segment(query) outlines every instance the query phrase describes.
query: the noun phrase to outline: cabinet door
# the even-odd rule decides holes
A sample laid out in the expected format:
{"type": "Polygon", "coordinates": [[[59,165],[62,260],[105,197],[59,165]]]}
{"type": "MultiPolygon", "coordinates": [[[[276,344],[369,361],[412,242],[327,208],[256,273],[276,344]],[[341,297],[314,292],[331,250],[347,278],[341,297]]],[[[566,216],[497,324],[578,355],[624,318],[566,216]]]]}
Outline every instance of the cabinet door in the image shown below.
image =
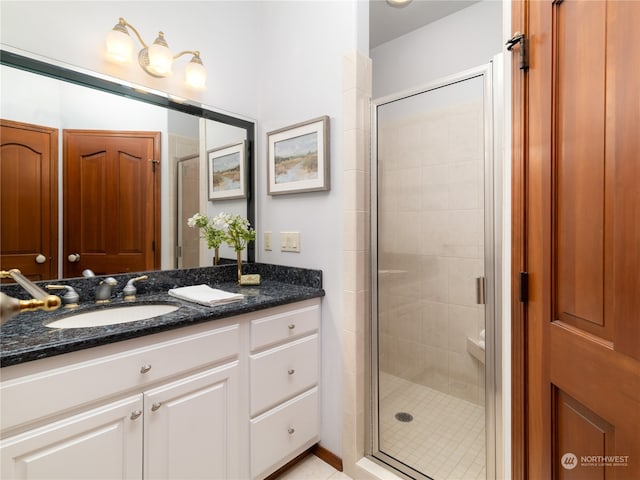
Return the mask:
{"type": "Polygon", "coordinates": [[[239,400],[238,362],[236,361],[151,390],[144,394],[145,426],[144,465],[145,479],[222,479],[239,478],[239,412],[237,407],[239,400]]]}
{"type": "Polygon", "coordinates": [[[142,475],[142,395],[137,395],[68,418],[15,436],[4,439],[0,442],[0,453],[2,462],[1,477],[8,480],[41,479],[87,480],[92,479],[139,479],[142,475]]]}

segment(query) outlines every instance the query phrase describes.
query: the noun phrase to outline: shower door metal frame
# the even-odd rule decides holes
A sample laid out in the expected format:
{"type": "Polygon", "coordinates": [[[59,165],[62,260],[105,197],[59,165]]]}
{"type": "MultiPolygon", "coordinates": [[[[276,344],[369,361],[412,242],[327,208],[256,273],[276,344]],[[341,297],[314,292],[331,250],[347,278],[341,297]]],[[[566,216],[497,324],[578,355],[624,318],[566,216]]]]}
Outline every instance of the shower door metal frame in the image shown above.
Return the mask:
{"type": "Polygon", "coordinates": [[[392,467],[403,476],[419,480],[431,478],[400,461],[381,452],[379,448],[379,393],[378,376],[379,372],[378,303],[378,160],[377,109],[383,105],[478,77],[483,77],[484,137],[484,248],[486,301],[485,306],[485,421],[486,443],[486,479],[496,478],[498,463],[502,463],[503,436],[502,431],[502,383],[500,374],[502,335],[502,209],[502,140],[501,136],[503,100],[495,91],[501,92],[502,54],[498,54],[490,63],[443,78],[415,89],[373,100],[371,106],[371,288],[371,321],[369,325],[367,350],[369,370],[365,376],[370,401],[366,403],[367,411],[365,454],[374,462],[392,467]],[[500,128],[495,130],[496,122],[500,128]]]}

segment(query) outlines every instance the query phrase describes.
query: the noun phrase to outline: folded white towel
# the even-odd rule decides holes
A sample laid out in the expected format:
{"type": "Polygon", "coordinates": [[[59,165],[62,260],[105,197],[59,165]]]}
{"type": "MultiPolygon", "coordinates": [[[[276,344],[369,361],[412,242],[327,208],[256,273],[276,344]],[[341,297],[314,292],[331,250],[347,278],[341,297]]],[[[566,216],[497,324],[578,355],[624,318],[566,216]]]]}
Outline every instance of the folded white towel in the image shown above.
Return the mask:
{"type": "Polygon", "coordinates": [[[175,288],[168,291],[169,295],[185,300],[208,306],[212,306],[229,303],[243,299],[245,295],[221,291],[223,290],[214,289],[204,284],[191,286],[175,288]]]}

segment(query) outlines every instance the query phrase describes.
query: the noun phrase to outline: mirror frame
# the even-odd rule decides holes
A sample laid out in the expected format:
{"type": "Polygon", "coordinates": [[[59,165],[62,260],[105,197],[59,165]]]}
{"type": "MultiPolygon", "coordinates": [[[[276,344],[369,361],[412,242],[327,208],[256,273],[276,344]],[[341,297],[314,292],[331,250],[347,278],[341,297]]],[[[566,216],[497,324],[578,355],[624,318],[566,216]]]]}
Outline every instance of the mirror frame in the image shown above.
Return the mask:
{"type": "MultiPolygon", "coordinates": [[[[41,75],[136,100],[203,118],[245,129],[247,138],[246,187],[247,219],[255,229],[255,213],[256,209],[254,192],[255,180],[254,176],[255,154],[255,122],[249,121],[210,109],[200,104],[196,104],[188,101],[180,102],[173,100],[168,96],[152,92],[145,87],[128,85],[109,80],[77,71],[68,68],[32,58],[2,49],[0,49],[0,64],[41,75]]],[[[247,262],[255,262],[255,240],[247,245],[247,262]]]]}

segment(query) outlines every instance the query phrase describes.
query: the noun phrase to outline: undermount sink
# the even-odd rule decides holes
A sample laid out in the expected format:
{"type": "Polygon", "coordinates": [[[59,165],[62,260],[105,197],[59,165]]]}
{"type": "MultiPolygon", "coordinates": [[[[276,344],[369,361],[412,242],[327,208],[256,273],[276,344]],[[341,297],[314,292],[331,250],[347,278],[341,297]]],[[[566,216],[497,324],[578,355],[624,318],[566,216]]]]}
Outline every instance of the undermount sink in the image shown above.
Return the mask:
{"type": "Polygon", "coordinates": [[[152,318],[173,312],[177,310],[179,306],[168,304],[143,304],[141,305],[135,305],[117,306],[73,314],[46,324],[47,327],[54,328],[83,328],[112,325],[125,323],[152,318]]]}

